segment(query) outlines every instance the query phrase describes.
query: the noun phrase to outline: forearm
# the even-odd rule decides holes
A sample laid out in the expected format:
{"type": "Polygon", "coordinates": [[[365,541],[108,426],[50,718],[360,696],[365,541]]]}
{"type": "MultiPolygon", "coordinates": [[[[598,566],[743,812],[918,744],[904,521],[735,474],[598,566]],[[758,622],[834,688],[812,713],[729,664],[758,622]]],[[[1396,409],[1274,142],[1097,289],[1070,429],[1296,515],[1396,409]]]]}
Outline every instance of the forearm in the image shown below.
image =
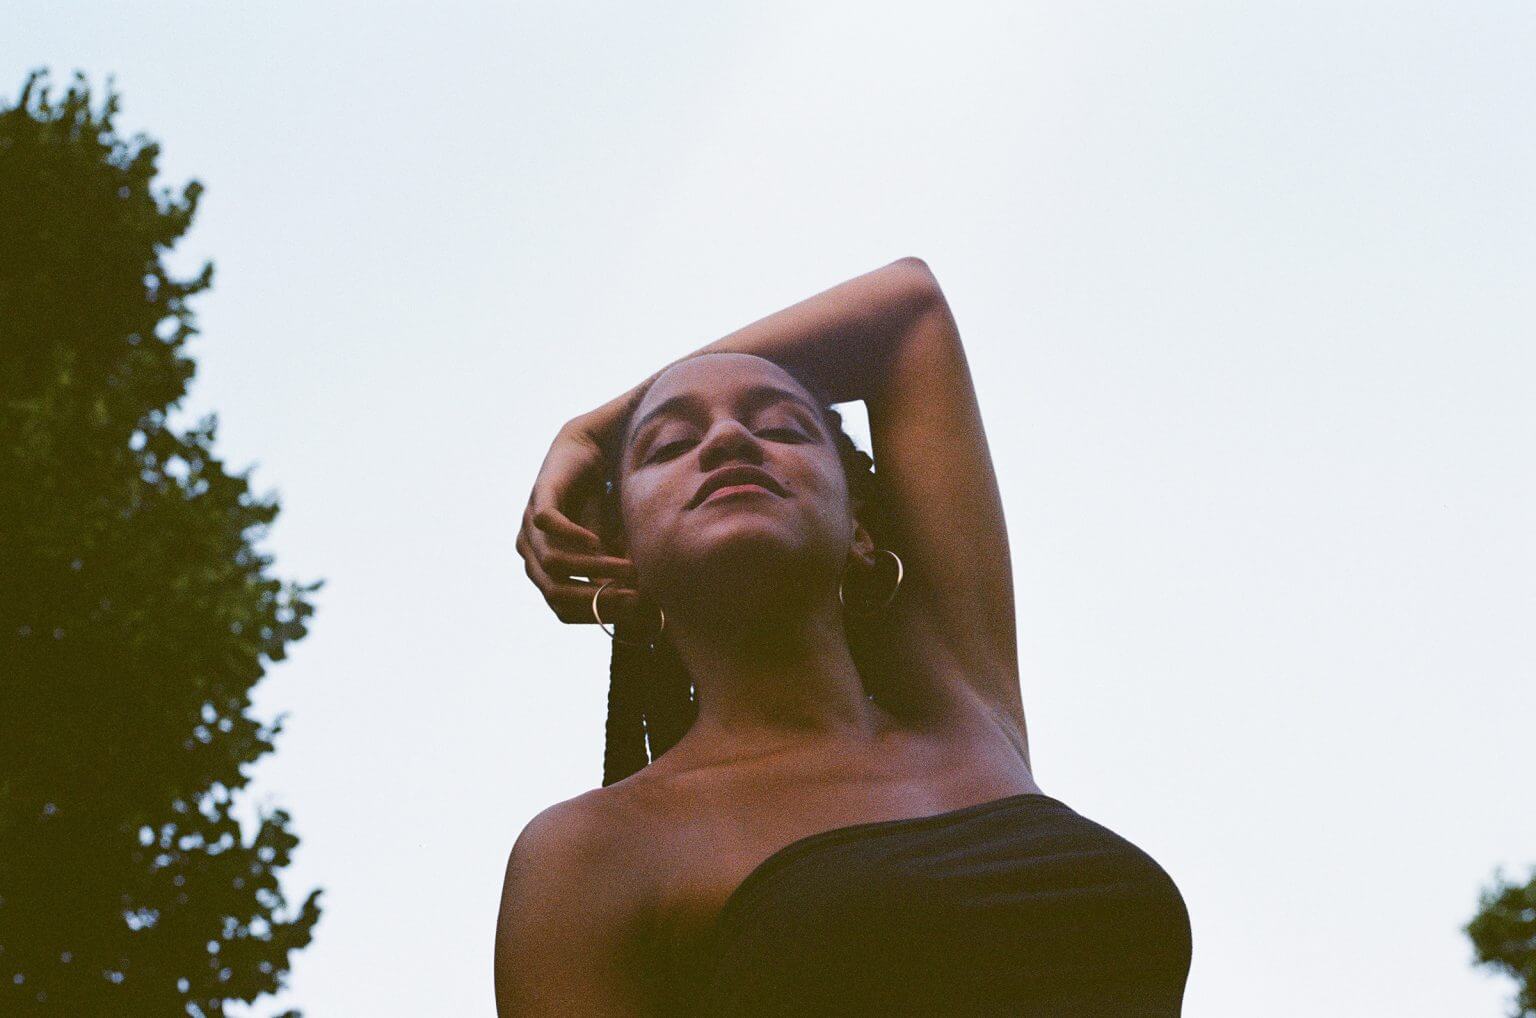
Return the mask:
{"type": "Polygon", "coordinates": [[[893,359],[892,354],[915,321],[943,295],[927,265],[917,258],[904,258],[844,282],[724,336],[666,365],[630,390],[571,422],[601,441],[609,440],[650,382],[675,363],[703,353],[734,352],[753,354],[776,362],[818,390],[833,404],[869,398],[879,392],[893,359]]]}

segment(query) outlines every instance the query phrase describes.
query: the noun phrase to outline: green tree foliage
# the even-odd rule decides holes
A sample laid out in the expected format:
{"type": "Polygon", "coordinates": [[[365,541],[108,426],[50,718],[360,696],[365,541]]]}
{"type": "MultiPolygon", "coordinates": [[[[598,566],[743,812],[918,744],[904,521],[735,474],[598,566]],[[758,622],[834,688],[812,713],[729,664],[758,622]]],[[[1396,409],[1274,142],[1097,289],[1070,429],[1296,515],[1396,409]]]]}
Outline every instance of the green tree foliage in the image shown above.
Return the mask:
{"type": "Polygon", "coordinates": [[[267,726],[248,716],[251,689],[314,612],[304,596],[321,586],[274,580],[254,545],[280,511],[275,496],[253,497],[245,474],[229,474],[214,453],[215,415],[179,433],[165,421],[195,371],[181,347],[196,331],[187,299],[211,286],[211,263],[190,279],[173,279],[161,259],[192,224],[201,185],[152,190],[159,147],[143,135],[121,139],[112,127],[119,100],[110,82],[98,110],[81,75],[56,101],[41,70],[29,75],[14,106],[0,105],[0,1014],[207,1016],[281,988],[291,952],[307,945],[319,916],[318,889],[293,911],[277,880],[298,841],[284,811],[263,809],[250,837],[232,814],[231,795],[248,782],[247,766],[272,749],[282,718],[267,726]]]}
{"type": "Polygon", "coordinates": [[[1492,885],[1481,891],[1478,913],[1463,930],[1471,939],[1476,955],[1475,963],[1492,967],[1514,978],[1519,986],[1510,1018],[1533,1018],[1536,1014],[1536,869],[1532,870],[1529,881],[1522,886],[1507,881],[1501,871],[1496,871],[1492,885]]]}

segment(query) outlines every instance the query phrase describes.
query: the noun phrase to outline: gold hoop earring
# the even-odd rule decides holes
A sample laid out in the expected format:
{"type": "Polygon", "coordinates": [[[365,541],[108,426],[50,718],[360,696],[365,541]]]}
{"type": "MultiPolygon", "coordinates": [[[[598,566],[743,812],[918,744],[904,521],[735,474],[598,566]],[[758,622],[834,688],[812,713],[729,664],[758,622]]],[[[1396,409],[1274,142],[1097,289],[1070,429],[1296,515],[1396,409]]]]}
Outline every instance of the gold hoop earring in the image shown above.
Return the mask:
{"type": "MultiPolygon", "coordinates": [[[[902,561],[896,553],[889,549],[877,549],[880,551],[890,555],[895,559],[897,569],[895,585],[889,595],[874,610],[865,612],[849,612],[855,617],[871,617],[877,614],[890,604],[900,587],[904,574],[904,569],[902,561]]],[[[838,591],[840,603],[847,607],[847,602],[844,597],[843,581],[840,580],[838,591]]]]}
{"type": "Polygon", "coordinates": [[[607,624],[601,619],[598,609],[598,599],[603,590],[614,581],[608,580],[598,587],[594,594],[592,605],[593,614],[598,624],[611,639],[620,644],[632,646],[646,647],[654,650],[654,640],[660,637],[665,628],[665,611],[660,605],[657,606],[660,613],[661,625],[657,632],[652,638],[652,642],[644,643],[628,640],[619,640],[614,630],[609,629],[607,624]]]}

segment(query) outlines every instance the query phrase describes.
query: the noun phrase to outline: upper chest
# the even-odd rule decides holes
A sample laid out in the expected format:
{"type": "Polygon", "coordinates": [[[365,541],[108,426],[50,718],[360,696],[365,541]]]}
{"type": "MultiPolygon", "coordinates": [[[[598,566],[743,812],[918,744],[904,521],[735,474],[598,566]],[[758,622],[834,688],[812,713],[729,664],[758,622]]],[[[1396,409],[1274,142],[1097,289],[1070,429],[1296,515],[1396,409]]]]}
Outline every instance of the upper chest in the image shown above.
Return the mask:
{"type": "Polygon", "coordinates": [[[663,805],[646,811],[647,820],[635,833],[651,844],[649,871],[636,877],[646,883],[653,910],[645,949],[657,975],[670,982],[687,981],[706,960],[715,921],[743,880],[793,842],[840,827],[941,813],[1017,793],[1041,791],[1013,742],[989,720],[975,718],[961,721],[940,732],[911,733],[884,746],[879,757],[852,756],[829,768],[823,760],[815,772],[803,771],[790,761],[772,770],[743,772],[718,781],[677,782],[663,805]]]}

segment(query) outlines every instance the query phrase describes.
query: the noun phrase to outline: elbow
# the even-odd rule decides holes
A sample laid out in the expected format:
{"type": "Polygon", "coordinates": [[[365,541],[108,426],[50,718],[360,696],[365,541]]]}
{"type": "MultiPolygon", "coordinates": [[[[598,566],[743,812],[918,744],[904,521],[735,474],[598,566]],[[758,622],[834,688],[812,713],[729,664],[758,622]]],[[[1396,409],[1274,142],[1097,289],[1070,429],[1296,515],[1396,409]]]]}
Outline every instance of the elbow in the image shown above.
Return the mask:
{"type": "Polygon", "coordinates": [[[944,298],[937,279],[926,261],[916,256],[906,256],[892,263],[891,269],[899,272],[915,303],[924,308],[943,302],[944,298]]]}

